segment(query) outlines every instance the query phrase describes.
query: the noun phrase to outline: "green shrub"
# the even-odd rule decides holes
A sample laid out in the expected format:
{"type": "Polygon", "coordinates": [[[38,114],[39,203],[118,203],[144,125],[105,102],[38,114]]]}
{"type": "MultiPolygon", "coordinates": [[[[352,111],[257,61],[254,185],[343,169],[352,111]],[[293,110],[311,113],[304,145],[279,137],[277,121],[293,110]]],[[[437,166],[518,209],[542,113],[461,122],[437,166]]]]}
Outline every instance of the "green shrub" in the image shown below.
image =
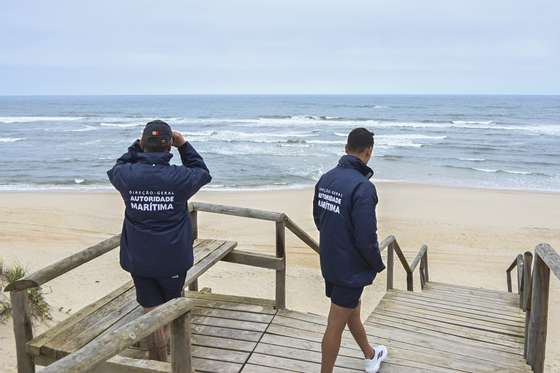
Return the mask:
{"type": "MultiPolygon", "coordinates": [[[[44,298],[41,288],[33,288],[28,290],[29,306],[31,314],[33,320],[37,321],[52,320],[51,310],[49,305],[44,298]]],[[[3,288],[9,284],[20,279],[26,275],[26,271],[22,266],[17,264],[6,268],[0,260],[0,288],[3,288]]],[[[4,322],[11,316],[11,307],[8,300],[3,301],[0,297],[0,322],[4,322]]]]}

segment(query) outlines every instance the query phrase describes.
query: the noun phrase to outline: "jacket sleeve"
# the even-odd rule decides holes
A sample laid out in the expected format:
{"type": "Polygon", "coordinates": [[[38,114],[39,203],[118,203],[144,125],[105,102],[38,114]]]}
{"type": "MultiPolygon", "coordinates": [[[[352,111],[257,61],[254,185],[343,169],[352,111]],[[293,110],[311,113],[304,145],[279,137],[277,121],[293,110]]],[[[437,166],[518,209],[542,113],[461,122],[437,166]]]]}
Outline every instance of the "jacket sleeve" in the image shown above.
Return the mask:
{"type": "Polygon", "coordinates": [[[319,182],[315,185],[315,190],[313,200],[313,217],[316,228],[320,231],[320,221],[319,216],[318,197],[319,182]]]}
{"type": "Polygon", "coordinates": [[[137,160],[137,154],[143,151],[140,145],[140,141],[136,140],[128,149],[128,151],[118,158],[115,165],[107,172],[107,174],[111,183],[119,192],[124,185],[123,180],[119,176],[119,169],[124,165],[130,163],[135,163],[137,160]]]}
{"type": "Polygon", "coordinates": [[[377,194],[374,185],[369,182],[364,182],[358,186],[354,193],[353,198],[352,218],[355,242],[357,248],[362,256],[372,269],[379,272],[385,269],[379,250],[377,231],[376,206],[378,201],[377,194]]]}
{"type": "Polygon", "coordinates": [[[201,188],[212,180],[209,170],[203,159],[200,155],[189,142],[186,142],[178,148],[183,165],[179,167],[181,175],[181,179],[182,189],[187,193],[187,199],[193,196],[201,188]]]}

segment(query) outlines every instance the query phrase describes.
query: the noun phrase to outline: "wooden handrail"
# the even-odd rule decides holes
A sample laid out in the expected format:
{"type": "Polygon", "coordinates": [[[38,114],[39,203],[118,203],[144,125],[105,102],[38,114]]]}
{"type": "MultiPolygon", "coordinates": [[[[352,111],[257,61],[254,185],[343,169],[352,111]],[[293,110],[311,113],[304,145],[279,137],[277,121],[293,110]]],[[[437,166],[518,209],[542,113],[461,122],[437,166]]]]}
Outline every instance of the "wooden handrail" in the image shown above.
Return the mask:
{"type": "Polygon", "coordinates": [[[41,372],[48,373],[74,373],[85,372],[112,357],[166,325],[172,322],[172,372],[191,372],[190,326],[189,315],[194,303],[186,298],[178,298],[170,301],[150,312],[110,332],[95,339],[78,350],[44,368],[41,372]]]}
{"type": "Polygon", "coordinates": [[[543,261],[556,277],[556,278],[560,280],[560,255],[548,244],[540,244],[535,248],[536,253],[543,261]]]}
{"type": "Polygon", "coordinates": [[[314,251],[319,253],[319,244],[306,232],[302,229],[291,219],[284,213],[275,212],[250,208],[245,208],[233,206],[222,205],[200,202],[191,202],[189,205],[189,210],[192,213],[198,211],[226,215],[255,219],[259,220],[272,221],[278,223],[284,223],[285,227],[293,233],[297,237],[314,251]]]}
{"type": "Polygon", "coordinates": [[[540,373],[544,372],[544,365],[546,345],[550,280],[550,271],[560,280],[560,256],[549,244],[540,244],[536,246],[534,255],[529,252],[518,255],[506,271],[508,291],[512,292],[511,271],[517,266],[518,278],[518,287],[520,308],[526,312],[524,355],[535,373],[540,373]]]}
{"type": "Polygon", "coordinates": [[[393,289],[394,256],[395,252],[402,266],[406,273],[407,279],[407,291],[413,291],[414,287],[413,280],[413,274],[415,269],[420,265],[420,275],[421,287],[423,290],[425,283],[429,281],[428,262],[428,247],[423,244],[410,266],[396,239],[394,236],[389,236],[379,244],[380,252],[386,248],[387,248],[387,290],[393,289]]]}
{"type": "Polygon", "coordinates": [[[285,218],[286,227],[295,235],[302,241],[308,245],[309,247],[317,253],[319,253],[319,244],[308,234],[302,229],[298,226],[287,216],[285,218]]]}
{"type": "Polygon", "coordinates": [[[250,208],[244,208],[240,207],[206,203],[202,202],[192,202],[188,204],[190,211],[195,210],[218,214],[235,216],[269,221],[280,222],[285,220],[286,216],[284,213],[273,212],[269,211],[250,208]]]}
{"type": "Polygon", "coordinates": [[[116,235],[99,243],[54,263],[48,266],[22,278],[9,284],[3,291],[9,292],[19,290],[23,290],[40,286],[45,283],[61,275],[110,251],[119,246],[120,242],[120,235],[116,235]]]}
{"type": "Polygon", "coordinates": [[[427,251],[427,246],[425,245],[423,245],[420,249],[417,255],[414,259],[410,266],[411,271],[414,271],[417,266],[421,261],[427,251]]]}

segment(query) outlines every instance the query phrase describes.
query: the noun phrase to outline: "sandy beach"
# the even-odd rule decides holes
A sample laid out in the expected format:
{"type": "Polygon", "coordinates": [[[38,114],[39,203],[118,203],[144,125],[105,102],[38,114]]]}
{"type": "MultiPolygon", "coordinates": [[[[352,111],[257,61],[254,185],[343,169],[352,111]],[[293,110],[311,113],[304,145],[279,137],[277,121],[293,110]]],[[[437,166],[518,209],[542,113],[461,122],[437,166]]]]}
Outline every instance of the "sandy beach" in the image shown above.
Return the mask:
{"type": "MultiPolygon", "coordinates": [[[[518,191],[456,188],[415,184],[386,182],[377,184],[380,201],[378,210],[380,238],[394,234],[410,259],[424,242],[429,246],[431,278],[435,281],[506,290],[505,269],[517,254],[545,241],[560,251],[560,194],[518,191]]],[[[0,197],[0,257],[8,264],[18,262],[33,271],[119,232],[122,222],[123,205],[117,192],[2,192],[0,197]]],[[[44,290],[52,307],[55,321],[59,321],[128,280],[128,274],[119,267],[116,250],[47,284],[44,290]]],[[[324,296],[318,256],[292,235],[287,234],[288,258],[287,306],[293,309],[321,314],[327,313],[328,301],[324,296]]],[[[312,188],[291,190],[239,192],[200,192],[195,200],[285,212],[299,225],[313,236],[317,236],[311,217],[312,188]]],[[[237,240],[242,249],[273,253],[273,227],[271,223],[201,213],[199,218],[200,236],[237,240]]],[[[200,279],[200,287],[212,287],[213,292],[273,298],[273,272],[220,262],[200,279]]],[[[560,282],[552,276],[546,370],[552,372],[560,372],[560,282]]],[[[16,362],[11,322],[0,326],[0,372],[15,372],[16,362]]],[[[384,273],[363,293],[364,314],[370,313],[385,290],[384,273]]],[[[395,288],[404,288],[404,273],[397,263],[395,288]]],[[[37,332],[45,329],[46,325],[38,325],[37,332]]]]}

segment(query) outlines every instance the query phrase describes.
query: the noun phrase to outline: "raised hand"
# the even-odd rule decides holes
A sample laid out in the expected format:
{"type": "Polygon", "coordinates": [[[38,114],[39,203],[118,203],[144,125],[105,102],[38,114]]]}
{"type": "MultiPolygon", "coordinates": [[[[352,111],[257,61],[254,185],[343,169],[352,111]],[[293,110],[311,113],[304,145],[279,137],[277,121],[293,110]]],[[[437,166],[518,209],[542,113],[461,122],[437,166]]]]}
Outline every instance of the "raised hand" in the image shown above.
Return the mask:
{"type": "Polygon", "coordinates": [[[186,143],[187,140],[185,138],[179,131],[175,131],[175,129],[172,133],[172,145],[176,147],[179,147],[186,143]]]}

